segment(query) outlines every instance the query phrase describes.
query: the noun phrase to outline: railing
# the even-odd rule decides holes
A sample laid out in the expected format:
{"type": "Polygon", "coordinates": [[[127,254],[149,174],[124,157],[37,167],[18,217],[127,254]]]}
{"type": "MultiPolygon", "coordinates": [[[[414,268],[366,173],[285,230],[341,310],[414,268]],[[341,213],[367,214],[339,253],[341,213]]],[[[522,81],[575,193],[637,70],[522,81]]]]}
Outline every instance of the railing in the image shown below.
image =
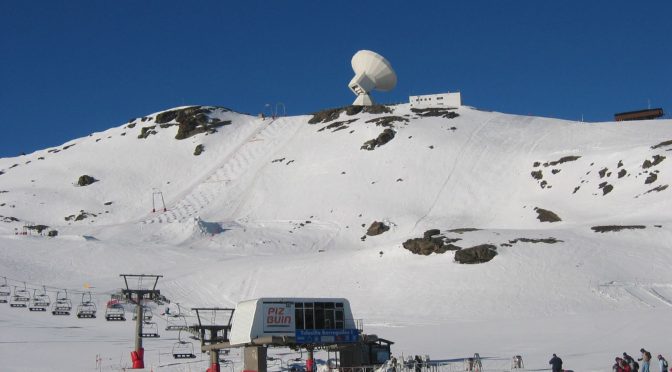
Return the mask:
{"type": "Polygon", "coordinates": [[[505,372],[512,371],[517,372],[526,370],[521,368],[515,369],[511,369],[510,361],[501,359],[487,360],[488,359],[481,360],[482,364],[469,363],[468,359],[447,362],[441,361],[430,361],[419,364],[412,362],[404,362],[393,365],[389,362],[382,365],[376,365],[352,367],[347,367],[329,368],[330,371],[347,372],[505,372]]]}

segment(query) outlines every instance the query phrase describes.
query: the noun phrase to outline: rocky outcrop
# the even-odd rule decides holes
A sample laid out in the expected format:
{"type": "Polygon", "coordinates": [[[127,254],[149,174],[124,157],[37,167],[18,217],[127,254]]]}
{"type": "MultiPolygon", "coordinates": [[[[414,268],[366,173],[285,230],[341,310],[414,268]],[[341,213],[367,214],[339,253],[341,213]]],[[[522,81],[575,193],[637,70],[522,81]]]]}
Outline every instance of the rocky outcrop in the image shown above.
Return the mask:
{"type": "Polygon", "coordinates": [[[390,128],[386,128],[376,139],[369,140],[362,145],[360,149],[366,150],[370,151],[387,143],[394,138],[396,132],[390,128]]]}
{"type": "Polygon", "coordinates": [[[559,222],[563,220],[558,216],[558,215],[553,212],[552,211],[536,207],[534,209],[537,213],[537,219],[541,222],[550,222],[548,223],[559,222]]]}
{"type": "Polygon", "coordinates": [[[368,229],[366,234],[369,236],[374,236],[379,235],[389,230],[390,227],[385,224],[385,223],[378,221],[374,221],[370,226],[368,229]]]}
{"type": "Polygon", "coordinates": [[[496,246],[489,244],[484,244],[476,246],[459,250],[455,254],[455,261],[464,264],[475,264],[487,262],[493,259],[497,255],[496,246]]]}
{"type": "Polygon", "coordinates": [[[393,110],[389,107],[384,105],[360,106],[355,106],[352,105],[348,106],[324,110],[314,113],[312,118],[307,122],[310,124],[327,123],[338,119],[342,112],[349,116],[355,115],[361,113],[379,114],[388,113],[392,113],[393,110]]]}
{"type": "Polygon", "coordinates": [[[425,255],[429,255],[433,253],[441,254],[450,251],[456,251],[462,248],[451,243],[461,240],[459,238],[455,239],[448,239],[440,234],[440,229],[431,229],[424,232],[423,238],[419,238],[409,239],[402,244],[403,247],[415,254],[425,255]]]}
{"type": "Polygon", "coordinates": [[[441,108],[426,108],[422,109],[412,108],[411,111],[417,115],[421,117],[442,117],[448,119],[456,118],[460,115],[453,110],[455,109],[441,108]]]}
{"type": "Polygon", "coordinates": [[[87,186],[93,183],[99,181],[94,178],[94,177],[87,175],[84,175],[80,176],[77,182],[77,185],[80,186],[87,186]]]}
{"type": "Polygon", "coordinates": [[[606,232],[617,232],[623,230],[641,229],[645,229],[647,227],[643,225],[606,225],[602,226],[594,226],[590,228],[595,232],[603,233],[606,232]]]}

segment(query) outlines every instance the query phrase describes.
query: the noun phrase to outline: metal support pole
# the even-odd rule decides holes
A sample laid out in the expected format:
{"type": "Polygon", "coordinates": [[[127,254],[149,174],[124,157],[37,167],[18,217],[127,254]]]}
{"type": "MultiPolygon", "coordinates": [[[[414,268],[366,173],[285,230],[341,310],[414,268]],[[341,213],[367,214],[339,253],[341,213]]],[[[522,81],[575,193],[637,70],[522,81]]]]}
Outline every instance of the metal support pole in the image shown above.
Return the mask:
{"type": "MultiPolygon", "coordinates": [[[[219,357],[219,350],[215,349],[216,350],[211,350],[210,353],[211,368],[210,372],[220,372],[219,357]]],[[[217,331],[211,328],[210,333],[210,340],[215,340],[217,335],[217,331]]]]}
{"type": "Polygon", "coordinates": [[[307,348],[306,368],[306,372],[313,372],[315,371],[314,366],[313,347],[307,348]]]}
{"type": "Polygon", "coordinates": [[[138,302],[136,308],[136,325],[135,346],[135,350],[138,352],[143,347],[142,342],[142,328],[143,316],[144,316],[141,302],[138,298],[138,302]]]}

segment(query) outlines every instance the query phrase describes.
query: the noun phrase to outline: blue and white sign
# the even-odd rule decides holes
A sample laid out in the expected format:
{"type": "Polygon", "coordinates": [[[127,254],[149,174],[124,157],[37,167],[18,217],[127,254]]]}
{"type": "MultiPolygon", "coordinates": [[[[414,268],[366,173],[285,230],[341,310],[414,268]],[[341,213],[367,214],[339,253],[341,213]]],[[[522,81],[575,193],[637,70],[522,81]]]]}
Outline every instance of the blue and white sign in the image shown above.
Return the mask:
{"type": "Polygon", "coordinates": [[[315,330],[297,330],[295,335],[297,344],[323,344],[346,343],[353,343],[358,341],[359,333],[357,329],[319,329],[315,330]]]}

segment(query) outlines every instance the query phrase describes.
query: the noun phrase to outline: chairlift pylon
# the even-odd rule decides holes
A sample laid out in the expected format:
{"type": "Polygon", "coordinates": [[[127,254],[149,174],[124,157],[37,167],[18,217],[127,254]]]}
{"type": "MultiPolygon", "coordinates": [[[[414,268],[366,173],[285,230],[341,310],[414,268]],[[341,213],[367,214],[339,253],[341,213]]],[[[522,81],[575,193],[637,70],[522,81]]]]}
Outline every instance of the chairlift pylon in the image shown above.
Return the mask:
{"type": "MultiPolygon", "coordinates": [[[[146,305],[142,305],[142,307],[143,321],[148,322],[152,320],[153,318],[153,313],[150,307],[146,305]]],[[[137,311],[134,311],[132,320],[136,320],[137,318],[137,311]]]]}
{"type": "Polygon", "coordinates": [[[162,208],[163,212],[166,212],[167,210],[162,192],[162,191],[159,190],[155,188],[152,191],[152,212],[154,213],[159,205],[159,201],[162,208]]]}
{"type": "Polygon", "coordinates": [[[39,292],[38,294],[37,289],[34,289],[29,308],[30,311],[40,311],[45,312],[49,306],[51,302],[50,298],[47,293],[46,288],[45,286],[40,294],[39,292]]]}
{"type": "Polygon", "coordinates": [[[82,318],[96,318],[97,307],[92,297],[91,292],[82,293],[82,298],[81,302],[78,306],[77,311],[77,317],[81,319],[82,318]]]}
{"type": "Polygon", "coordinates": [[[0,303],[8,303],[11,292],[9,285],[8,285],[6,277],[3,277],[3,282],[0,286],[0,303]]]}
{"type": "Polygon", "coordinates": [[[52,315],[69,315],[72,309],[72,305],[71,301],[68,296],[66,289],[62,291],[58,291],[56,295],[56,299],[52,305],[52,315]]]}
{"type": "Polygon", "coordinates": [[[14,292],[11,298],[10,305],[11,307],[22,308],[28,307],[28,304],[30,300],[30,294],[27,289],[25,282],[24,284],[24,288],[19,288],[16,286],[14,286],[14,292]]]}
{"type": "Polygon", "coordinates": [[[178,336],[178,340],[173,346],[172,350],[172,354],[174,359],[193,359],[197,357],[194,353],[194,347],[192,343],[188,341],[183,340],[181,337],[181,331],[179,331],[178,336]]]}

